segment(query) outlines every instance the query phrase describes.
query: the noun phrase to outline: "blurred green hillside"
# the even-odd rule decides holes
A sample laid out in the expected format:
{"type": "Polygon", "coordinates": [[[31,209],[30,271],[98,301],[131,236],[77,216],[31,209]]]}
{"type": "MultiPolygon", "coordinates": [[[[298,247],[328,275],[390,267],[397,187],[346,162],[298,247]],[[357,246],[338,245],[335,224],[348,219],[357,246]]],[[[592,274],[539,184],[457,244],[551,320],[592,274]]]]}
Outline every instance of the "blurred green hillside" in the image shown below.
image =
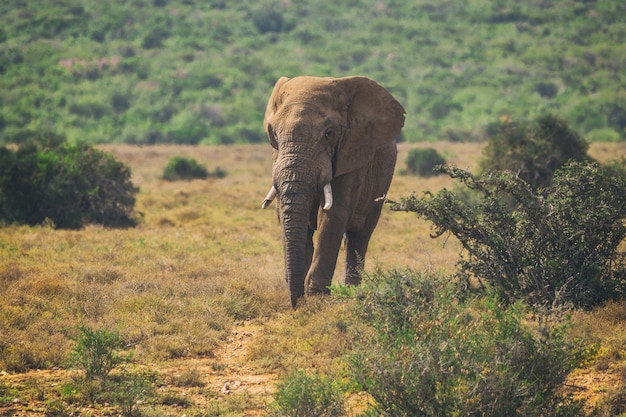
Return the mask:
{"type": "Polygon", "coordinates": [[[402,135],[406,141],[481,140],[489,133],[490,126],[501,117],[528,118],[547,112],[559,114],[576,130],[593,140],[626,140],[626,2],[620,0],[318,0],[3,0],[0,4],[0,144],[23,141],[37,132],[54,131],[73,142],[102,143],[239,143],[264,141],[261,119],[275,80],[281,76],[314,75],[325,76],[368,75],[390,90],[407,109],[407,123],[402,135]]]}

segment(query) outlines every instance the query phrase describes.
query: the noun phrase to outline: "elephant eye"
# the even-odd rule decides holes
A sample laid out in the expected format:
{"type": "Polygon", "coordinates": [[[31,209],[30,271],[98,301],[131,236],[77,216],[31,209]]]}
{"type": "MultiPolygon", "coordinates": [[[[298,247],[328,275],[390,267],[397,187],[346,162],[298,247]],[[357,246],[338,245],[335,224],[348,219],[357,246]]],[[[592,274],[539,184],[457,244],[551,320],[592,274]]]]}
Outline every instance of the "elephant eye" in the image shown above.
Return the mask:
{"type": "Polygon", "coordinates": [[[333,134],[333,130],[331,129],[330,129],[325,132],[325,136],[326,138],[330,138],[333,134]]]}

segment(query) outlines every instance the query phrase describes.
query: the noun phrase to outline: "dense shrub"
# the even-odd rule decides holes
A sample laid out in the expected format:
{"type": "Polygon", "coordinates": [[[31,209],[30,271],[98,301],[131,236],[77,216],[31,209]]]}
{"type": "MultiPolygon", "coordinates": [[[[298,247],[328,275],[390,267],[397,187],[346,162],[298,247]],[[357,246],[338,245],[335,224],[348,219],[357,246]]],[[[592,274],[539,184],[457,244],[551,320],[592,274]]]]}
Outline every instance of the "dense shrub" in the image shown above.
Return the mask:
{"type": "Polygon", "coordinates": [[[445,159],[433,148],[415,148],[410,150],[406,160],[407,170],[409,173],[423,177],[429,177],[439,174],[434,170],[435,167],[446,163],[445,159]]]}
{"type": "Polygon", "coordinates": [[[262,8],[254,12],[252,19],[258,31],[262,34],[270,32],[273,33],[279,33],[283,30],[283,26],[284,22],[283,15],[279,12],[275,10],[267,8],[262,8]]]}
{"type": "Polygon", "coordinates": [[[515,172],[534,189],[547,186],[552,180],[555,171],[570,160],[581,161],[588,160],[587,152],[589,145],[580,135],[570,129],[565,121],[556,116],[546,115],[538,118],[533,122],[516,122],[507,117],[502,119],[495,129],[495,134],[490,137],[487,145],[484,150],[481,168],[483,172],[495,170],[509,170],[515,172]]]}
{"type": "Polygon", "coordinates": [[[547,307],[567,303],[585,307],[595,306],[609,299],[623,298],[626,287],[626,265],[624,257],[624,248],[620,246],[626,236],[624,221],[626,217],[626,170],[617,163],[607,166],[600,166],[596,164],[571,162],[557,171],[551,186],[536,192],[518,176],[510,172],[494,172],[484,178],[477,178],[467,171],[447,166],[443,170],[477,193],[476,203],[468,203],[459,198],[458,194],[445,189],[435,195],[429,194],[422,199],[412,196],[392,205],[392,209],[413,211],[434,223],[434,237],[450,232],[459,239],[465,251],[460,260],[460,275],[477,279],[484,285],[494,287],[502,300],[512,303],[522,297],[530,303],[547,307]]]}
{"type": "Polygon", "coordinates": [[[277,391],[274,395],[274,402],[269,405],[269,415],[273,417],[331,417],[344,415],[344,402],[341,392],[331,379],[323,376],[311,375],[299,370],[293,370],[277,387],[277,391]]]}
{"type": "Polygon", "coordinates": [[[16,150],[5,148],[0,148],[0,220],[8,223],[39,224],[49,218],[58,228],[79,228],[88,223],[96,223],[108,226],[130,226],[135,224],[134,213],[135,195],[138,190],[130,181],[130,169],[110,155],[86,145],[70,145],[65,143],[62,137],[44,134],[40,136],[40,142],[30,141],[23,144],[16,150]]]}
{"type": "Polygon", "coordinates": [[[555,97],[558,93],[558,86],[555,84],[551,82],[538,82],[535,87],[535,91],[543,97],[546,98],[551,98],[555,97]]]}
{"type": "Polygon", "coordinates": [[[359,330],[349,362],[353,377],[376,401],[376,409],[372,415],[397,416],[569,416],[584,415],[580,404],[563,394],[562,388],[567,374],[578,366],[587,354],[583,346],[569,340],[565,333],[566,325],[543,322],[538,331],[531,331],[524,323],[525,311],[520,303],[504,308],[495,296],[473,299],[458,297],[457,286],[446,277],[425,275],[414,272],[378,272],[366,280],[356,296],[359,317],[368,327],[359,330]]]}
{"type": "Polygon", "coordinates": [[[177,156],[170,159],[163,173],[163,179],[170,181],[198,179],[205,179],[209,176],[209,172],[205,167],[200,165],[195,159],[177,156]]]}
{"type": "Polygon", "coordinates": [[[201,165],[193,158],[189,158],[180,156],[170,158],[163,174],[163,179],[169,181],[173,181],[197,179],[205,179],[209,177],[218,178],[226,178],[227,172],[218,166],[212,171],[207,170],[207,168],[201,165]]]}
{"type": "Polygon", "coordinates": [[[605,109],[607,114],[607,125],[615,130],[620,133],[622,139],[626,139],[626,100],[623,95],[619,95],[619,96],[610,101],[605,105],[605,109]]]}

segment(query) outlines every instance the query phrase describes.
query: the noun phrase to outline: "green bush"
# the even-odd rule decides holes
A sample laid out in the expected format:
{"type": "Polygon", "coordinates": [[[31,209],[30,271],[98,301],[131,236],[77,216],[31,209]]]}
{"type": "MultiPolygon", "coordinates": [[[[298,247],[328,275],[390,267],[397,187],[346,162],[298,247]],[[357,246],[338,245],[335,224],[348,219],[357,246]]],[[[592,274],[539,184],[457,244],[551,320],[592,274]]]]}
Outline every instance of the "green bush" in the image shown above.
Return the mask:
{"type": "Polygon", "coordinates": [[[76,344],[70,356],[71,365],[85,372],[84,378],[77,379],[74,384],[67,385],[64,390],[68,396],[74,397],[72,401],[84,401],[88,403],[111,403],[119,407],[123,416],[132,417],[141,415],[140,409],[143,401],[151,399],[155,396],[155,391],[150,375],[142,373],[132,373],[124,369],[112,373],[113,370],[130,361],[133,352],[123,355],[119,352],[125,348],[121,337],[118,333],[105,330],[95,330],[89,327],[81,326],[79,335],[76,339],[76,344]]]}
{"type": "Polygon", "coordinates": [[[458,286],[448,277],[424,275],[416,272],[376,271],[356,293],[357,315],[368,326],[357,333],[353,351],[348,358],[353,378],[376,400],[376,408],[368,415],[399,416],[584,416],[581,405],[563,394],[561,389],[569,372],[580,364],[587,353],[583,346],[568,339],[565,324],[541,324],[538,331],[531,331],[525,324],[525,310],[520,302],[505,308],[496,297],[473,298],[459,297],[458,286]]]}
{"type": "Polygon", "coordinates": [[[222,168],[218,167],[212,172],[210,172],[203,166],[198,163],[195,159],[177,156],[170,159],[163,173],[163,179],[169,181],[175,181],[197,179],[205,179],[209,177],[224,178],[227,174],[222,168]]]}
{"type": "Polygon", "coordinates": [[[113,369],[129,360],[131,358],[122,356],[117,352],[123,348],[123,343],[119,334],[105,330],[95,330],[85,326],[80,326],[80,334],[76,339],[76,344],[71,356],[70,360],[72,364],[85,372],[85,378],[88,380],[98,380],[102,386],[106,385],[109,374],[113,369]]]}
{"type": "Polygon", "coordinates": [[[556,171],[552,185],[537,192],[512,172],[494,172],[484,178],[477,178],[467,171],[447,166],[443,168],[445,172],[476,193],[475,204],[465,202],[455,193],[445,189],[435,195],[429,194],[420,199],[413,195],[391,205],[393,210],[413,211],[434,223],[434,237],[450,232],[459,239],[466,255],[461,255],[459,275],[476,279],[484,286],[494,288],[502,299],[511,304],[522,297],[530,304],[546,307],[572,303],[577,306],[592,307],[610,299],[622,299],[626,290],[626,268],[624,248],[620,246],[626,236],[626,227],[623,221],[626,217],[626,170],[618,163],[606,166],[589,163],[572,162],[556,171]]]}
{"type": "Polygon", "coordinates": [[[130,170],[111,155],[87,145],[68,145],[62,136],[47,134],[38,134],[36,141],[28,140],[20,145],[18,149],[0,148],[0,221],[39,225],[48,219],[60,228],[79,228],[88,223],[95,223],[121,227],[135,225],[133,213],[137,189],[130,181],[130,170]]]}
{"type": "Polygon", "coordinates": [[[255,11],[252,17],[252,20],[257,29],[261,34],[270,33],[280,33],[283,29],[284,20],[282,14],[275,10],[268,8],[262,8],[256,11],[255,11]]]}
{"type": "Polygon", "coordinates": [[[321,376],[310,375],[300,370],[293,370],[282,382],[278,384],[273,403],[269,407],[269,416],[274,417],[330,417],[343,415],[344,409],[344,403],[341,391],[337,388],[329,378],[321,376]]]}
{"type": "Polygon", "coordinates": [[[112,403],[118,406],[121,410],[124,417],[138,417],[142,415],[141,410],[142,406],[147,400],[151,400],[156,396],[156,392],[149,375],[145,375],[141,373],[133,373],[123,372],[121,375],[114,379],[108,388],[105,396],[112,403]]]}
{"type": "Polygon", "coordinates": [[[199,165],[195,159],[177,156],[170,159],[163,173],[163,179],[170,181],[198,179],[206,179],[208,176],[208,170],[203,166],[199,165]]]}
{"type": "Polygon", "coordinates": [[[568,127],[567,123],[559,117],[552,115],[540,116],[536,121],[530,123],[513,121],[509,118],[503,118],[495,128],[495,134],[490,137],[488,143],[483,152],[483,157],[480,164],[483,173],[496,170],[509,170],[515,172],[534,189],[547,186],[551,183],[555,171],[570,160],[585,161],[590,159],[587,155],[588,143],[579,135],[568,127]]]}
{"type": "Polygon", "coordinates": [[[433,148],[414,148],[409,151],[406,162],[407,164],[407,171],[412,174],[423,177],[430,177],[438,174],[434,169],[438,166],[446,163],[445,159],[433,148]]]}

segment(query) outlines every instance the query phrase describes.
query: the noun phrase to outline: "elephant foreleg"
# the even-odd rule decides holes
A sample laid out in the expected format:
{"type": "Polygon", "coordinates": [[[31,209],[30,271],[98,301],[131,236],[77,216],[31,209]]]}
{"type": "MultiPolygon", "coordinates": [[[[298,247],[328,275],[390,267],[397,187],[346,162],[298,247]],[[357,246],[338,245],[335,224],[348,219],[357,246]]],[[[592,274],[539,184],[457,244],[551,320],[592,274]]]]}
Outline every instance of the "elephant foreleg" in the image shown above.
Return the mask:
{"type": "Polygon", "coordinates": [[[313,254],[311,266],[307,275],[305,286],[307,295],[322,294],[329,294],[329,288],[331,284],[342,240],[342,230],[345,230],[346,220],[346,214],[344,210],[334,205],[332,210],[320,215],[320,223],[317,232],[316,246],[313,254]]]}

